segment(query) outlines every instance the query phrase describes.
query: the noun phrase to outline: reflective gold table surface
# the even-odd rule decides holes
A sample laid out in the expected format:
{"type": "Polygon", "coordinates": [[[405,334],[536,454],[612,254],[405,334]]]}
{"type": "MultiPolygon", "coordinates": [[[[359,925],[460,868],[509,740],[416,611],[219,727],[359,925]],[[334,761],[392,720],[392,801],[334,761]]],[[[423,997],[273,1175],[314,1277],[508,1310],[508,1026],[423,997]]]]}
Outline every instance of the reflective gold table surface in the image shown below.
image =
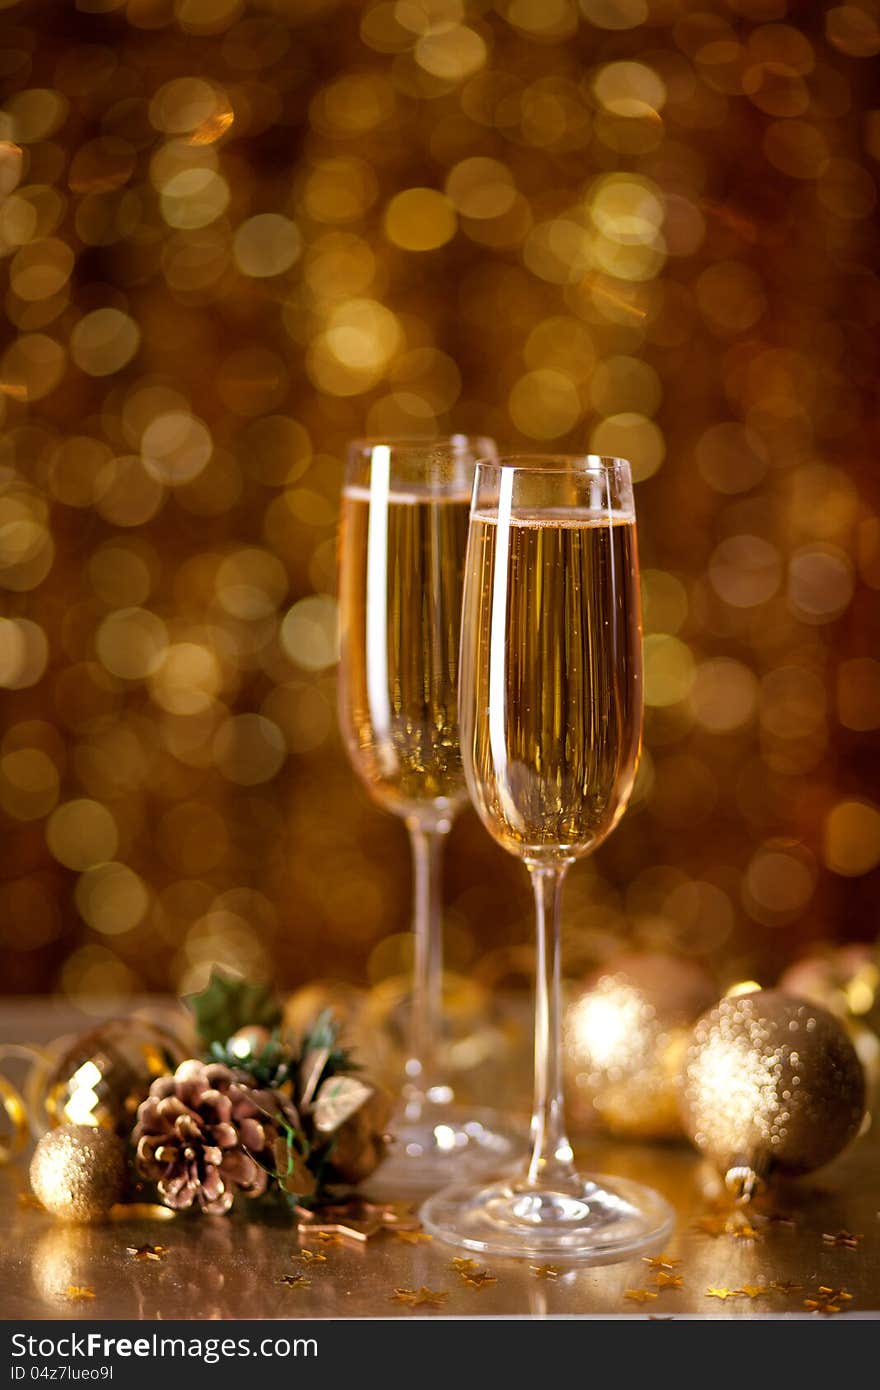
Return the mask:
{"type": "MultiPolygon", "coordinates": [[[[664,1249],[672,1268],[662,1272],[639,1258],[603,1267],[539,1270],[516,1260],[478,1261],[495,1279],[476,1288],[465,1283],[450,1261],[466,1253],[427,1239],[412,1241],[386,1230],[362,1244],[347,1240],[331,1245],[300,1237],[287,1213],[272,1208],[246,1219],[246,1207],[229,1217],[180,1216],[170,1220],[115,1221],[96,1227],[65,1226],[21,1199],[28,1190],[26,1157],[0,1170],[0,1316],[6,1319],[115,1319],[470,1316],[809,1317],[804,1301],[818,1298],[820,1286],[851,1294],[836,1301],[839,1318],[880,1317],[880,1136],[876,1128],[831,1167],[764,1200],[744,1232],[725,1231],[715,1203],[717,1183],[687,1145],[628,1144],[594,1136],[580,1145],[580,1162],[594,1171],[618,1174],[655,1185],[675,1207],[678,1227],[664,1249]],[[448,1297],[412,1307],[394,1299],[395,1288],[425,1288],[448,1297]],[[138,1259],[128,1249],[149,1244],[168,1248],[160,1260],[138,1259]],[[291,1288],[282,1277],[302,1274],[306,1283],[291,1288]],[[322,1262],[303,1258],[303,1247],[327,1256],[322,1262]],[[839,1238],[841,1231],[861,1238],[851,1244],[839,1238]]],[[[64,1011],[0,1001],[0,1042],[44,1039],[72,1025],[64,1011]]]]}

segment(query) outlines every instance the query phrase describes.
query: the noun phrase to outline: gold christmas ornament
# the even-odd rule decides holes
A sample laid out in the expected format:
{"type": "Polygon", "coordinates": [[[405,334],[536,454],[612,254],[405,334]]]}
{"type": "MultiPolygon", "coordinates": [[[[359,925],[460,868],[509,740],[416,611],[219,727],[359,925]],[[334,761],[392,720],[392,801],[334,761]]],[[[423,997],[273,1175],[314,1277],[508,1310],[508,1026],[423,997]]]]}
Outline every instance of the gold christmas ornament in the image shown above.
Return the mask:
{"type": "Polygon", "coordinates": [[[696,1146],[719,1168],[730,1191],[745,1197],[772,1175],[796,1176],[819,1168],[835,1157],[858,1132],[865,1109],[865,1077],[853,1045],[840,1023],[821,1006],[774,989],[726,998],[697,1021],[686,1056],[681,1085],[681,1111],[685,1130],[696,1146]]]}
{"type": "MultiPolygon", "coordinates": [[[[0,1127],[0,1167],[14,1158],[26,1147],[29,1135],[29,1111],[26,1084],[21,1087],[0,1072],[0,1109],[4,1122],[0,1127]]],[[[33,1075],[37,1067],[44,1062],[44,1055],[39,1049],[19,1044],[0,1044],[0,1063],[5,1063],[8,1059],[15,1063],[23,1060],[30,1065],[29,1077],[33,1075]]]]}
{"type": "Polygon", "coordinates": [[[841,1020],[848,1032],[865,1071],[872,1095],[880,1081],[880,956],[876,947],[863,943],[852,943],[841,946],[826,945],[815,949],[791,965],[780,978],[777,988],[821,1005],[841,1020]]]}
{"type": "Polygon", "coordinates": [[[616,1135],[649,1138],[672,1137],[682,1132],[677,1100],[678,1078],[692,1023],[719,995],[709,973],[696,962],[662,953],[622,953],[587,979],[570,1001],[564,1019],[565,1069],[574,1122],[586,1123],[597,1117],[606,1129],[616,1135]]]}
{"type": "Polygon", "coordinates": [[[46,1079],[43,1103],[49,1125],[95,1125],[127,1137],[135,1123],[138,1107],[147,1096],[153,1080],[174,1070],[186,1055],[183,1044],[170,1030],[157,1024],[135,1018],[113,1020],[81,1036],[66,1048],[46,1079]]]}
{"type": "Polygon", "coordinates": [[[880,955],[875,947],[861,942],[839,946],[828,945],[814,950],[793,963],[779,979],[777,988],[819,1004],[844,1021],[858,1021],[880,1035],[880,955]]]}
{"type": "Polygon", "coordinates": [[[106,1130],[90,1125],[65,1125],[44,1135],[37,1144],[30,1166],[30,1179],[33,1192],[46,1209],[58,1218],[77,1223],[91,1223],[106,1219],[114,1205],[121,1200],[126,1184],[127,1168],[125,1146],[120,1138],[106,1130]]]}

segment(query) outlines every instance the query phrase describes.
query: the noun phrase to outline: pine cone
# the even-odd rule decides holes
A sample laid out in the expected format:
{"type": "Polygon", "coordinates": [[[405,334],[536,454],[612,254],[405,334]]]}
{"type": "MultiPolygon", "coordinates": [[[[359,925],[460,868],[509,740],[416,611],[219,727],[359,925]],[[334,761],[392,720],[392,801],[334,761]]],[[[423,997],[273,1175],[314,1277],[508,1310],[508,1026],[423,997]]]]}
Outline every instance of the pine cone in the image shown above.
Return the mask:
{"type": "Polygon", "coordinates": [[[256,1197],[265,1190],[269,1174],[256,1158],[264,1155],[268,1166],[272,1162],[271,1147],[277,1137],[276,1127],[251,1097],[246,1076],[220,1064],[186,1060],[172,1076],[161,1077],[152,1084],[148,1098],[140,1105],[133,1138],[137,1147],[136,1165],[141,1177],[156,1182],[165,1205],[175,1209],[188,1209],[196,1199],[205,1214],[222,1214],[229,1210],[237,1192],[256,1197]]]}

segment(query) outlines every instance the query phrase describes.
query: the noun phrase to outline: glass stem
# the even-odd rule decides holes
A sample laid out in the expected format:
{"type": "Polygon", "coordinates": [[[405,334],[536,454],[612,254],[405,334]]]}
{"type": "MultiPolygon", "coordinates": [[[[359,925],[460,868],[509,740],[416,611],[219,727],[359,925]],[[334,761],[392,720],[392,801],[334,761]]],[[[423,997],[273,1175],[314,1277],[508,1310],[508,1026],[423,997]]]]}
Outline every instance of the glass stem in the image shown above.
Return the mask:
{"type": "Polygon", "coordinates": [[[528,1184],[543,1187],[565,1187],[576,1179],[571,1146],[566,1133],[563,1094],[561,1024],[562,1020],[560,903],[563,881],[568,865],[548,866],[529,864],[536,907],[536,979],[535,1014],[534,1102],[531,1126],[531,1156],[528,1173],[528,1184]]]}
{"type": "Polygon", "coordinates": [[[414,968],[409,1055],[406,1065],[405,1103],[407,1119],[417,1120],[425,1101],[447,1102],[453,1098],[450,1088],[437,1084],[436,1060],[441,1021],[442,997],[442,930],[441,885],[443,842],[450,829],[449,821],[427,824],[413,817],[407,821],[411,842],[414,880],[413,893],[414,968]]]}

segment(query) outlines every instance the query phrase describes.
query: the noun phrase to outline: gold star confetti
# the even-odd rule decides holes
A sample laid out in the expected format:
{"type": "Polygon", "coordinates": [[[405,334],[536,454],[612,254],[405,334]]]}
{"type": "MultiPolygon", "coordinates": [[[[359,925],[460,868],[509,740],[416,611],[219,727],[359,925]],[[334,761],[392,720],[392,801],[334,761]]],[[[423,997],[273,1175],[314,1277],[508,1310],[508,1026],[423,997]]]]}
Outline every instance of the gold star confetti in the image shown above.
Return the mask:
{"type": "Polygon", "coordinates": [[[683,1277],[676,1273],[663,1270],[659,1270],[652,1282],[660,1289],[679,1289],[683,1287],[683,1277]]]}
{"type": "Polygon", "coordinates": [[[126,1247],[127,1253],[139,1261],[161,1261],[168,1252],[168,1248],[161,1245],[155,1245],[146,1244],[139,1246],[134,1246],[126,1247]]]}
{"type": "Polygon", "coordinates": [[[429,1305],[430,1306],[441,1306],[445,1303],[449,1296],[448,1291],[435,1290],[422,1286],[418,1291],[415,1301],[413,1306],[429,1305]]]}
{"type": "Polygon", "coordinates": [[[96,1298],[95,1290],[89,1286],[84,1286],[70,1285],[67,1290],[66,1297],[72,1301],[82,1301],[91,1300],[96,1298]]]}
{"type": "Polygon", "coordinates": [[[833,1315],[842,1311],[841,1304],[852,1301],[853,1296],[844,1288],[836,1289],[829,1286],[820,1286],[817,1298],[806,1298],[803,1302],[804,1307],[815,1314],[828,1316],[833,1315]]]}
{"type": "Polygon", "coordinates": [[[472,1287],[479,1288],[497,1283],[497,1278],[485,1269],[479,1269],[472,1272],[460,1272],[460,1277],[464,1283],[472,1287]]]}
{"type": "Polygon", "coordinates": [[[449,1295],[447,1291],[439,1290],[434,1290],[422,1285],[419,1289],[395,1288],[390,1300],[413,1307],[424,1306],[443,1306],[449,1295]]]}
{"type": "Polygon", "coordinates": [[[297,1258],[307,1264],[327,1263],[327,1256],[319,1252],[315,1252],[307,1248],[303,1248],[298,1254],[293,1255],[292,1258],[297,1258]]]}
{"type": "Polygon", "coordinates": [[[404,1243],[415,1245],[416,1244],[431,1242],[433,1238],[431,1234],[420,1230],[396,1229],[393,1233],[396,1239],[404,1243]]]}
{"type": "Polygon", "coordinates": [[[333,1231],[320,1230],[315,1232],[316,1237],[319,1242],[330,1245],[338,1245],[342,1243],[342,1238],[338,1233],[333,1231]]]}
{"type": "Polygon", "coordinates": [[[738,1239],[757,1241],[763,1239],[761,1231],[747,1220],[734,1222],[727,1232],[738,1239]]]}
{"type": "Polygon", "coordinates": [[[692,1223],[694,1229],[714,1237],[728,1235],[738,1239],[758,1241],[763,1238],[760,1230],[741,1212],[718,1212],[704,1214],[692,1223]]]}
{"type": "Polygon", "coordinates": [[[724,1301],[731,1297],[735,1296],[735,1291],[727,1288],[710,1286],[706,1291],[705,1297],[713,1298],[724,1301]]]}
{"type": "Polygon", "coordinates": [[[278,1282],[292,1289],[306,1289],[311,1287],[311,1280],[300,1274],[293,1275],[289,1274],[283,1274],[278,1282]]]}
{"type": "Polygon", "coordinates": [[[803,1286],[789,1281],[777,1281],[773,1280],[770,1285],[770,1289],[784,1295],[802,1291],[803,1286]]]}
{"type": "Polygon", "coordinates": [[[647,1264],[652,1269],[672,1272],[675,1266],[680,1265],[683,1261],[679,1258],[673,1258],[665,1256],[642,1257],[643,1262],[647,1264]]]}
{"type": "Polygon", "coordinates": [[[766,1294],[770,1291],[769,1286],[762,1286],[747,1284],[735,1290],[735,1294],[743,1295],[751,1299],[754,1299],[766,1294]]]}
{"type": "Polygon", "coordinates": [[[559,1277],[561,1271],[556,1266],[546,1264],[540,1265],[530,1265],[529,1268],[536,1278],[554,1280],[559,1277]]]}
{"type": "Polygon", "coordinates": [[[469,1258],[455,1257],[450,1262],[450,1267],[460,1273],[470,1273],[478,1268],[476,1260],[469,1258]]]}
{"type": "Polygon", "coordinates": [[[326,1205],[314,1211],[300,1206],[294,1208],[299,1219],[298,1234],[302,1237],[321,1236],[325,1234],[363,1243],[383,1230],[383,1223],[378,1213],[379,1209],[373,1204],[357,1199],[349,1202],[326,1205]]]}
{"type": "Polygon", "coordinates": [[[633,1288],[624,1291],[624,1298],[631,1301],[642,1303],[659,1298],[657,1293],[644,1288],[633,1288]]]}
{"type": "Polygon", "coordinates": [[[835,1233],[824,1233],[822,1236],[823,1243],[830,1246],[856,1249],[863,1238],[863,1235],[852,1233],[846,1230],[842,1230],[835,1233]]]}
{"type": "Polygon", "coordinates": [[[295,1211],[299,1219],[298,1234],[302,1238],[333,1236],[362,1243],[388,1229],[398,1234],[405,1232],[421,1233],[420,1223],[411,1203],[375,1203],[359,1197],[353,1197],[341,1203],[325,1204],[315,1209],[296,1206],[295,1211]]]}

